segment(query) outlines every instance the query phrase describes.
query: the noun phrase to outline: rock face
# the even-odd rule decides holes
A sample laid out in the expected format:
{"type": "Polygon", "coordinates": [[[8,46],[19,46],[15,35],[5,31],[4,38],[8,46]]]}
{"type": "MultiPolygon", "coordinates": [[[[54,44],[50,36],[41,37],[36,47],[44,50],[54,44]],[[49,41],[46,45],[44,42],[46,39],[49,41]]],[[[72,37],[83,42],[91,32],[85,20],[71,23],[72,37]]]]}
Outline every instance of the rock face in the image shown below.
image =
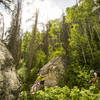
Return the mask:
{"type": "MultiPolygon", "coordinates": [[[[64,79],[63,77],[65,72],[63,71],[65,71],[64,68],[64,64],[62,58],[63,57],[58,57],[51,60],[51,61],[40,69],[39,75],[43,78],[44,78],[44,86],[49,87],[55,86],[60,84],[58,83],[60,83],[65,80],[64,79]]],[[[39,87],[40,83],[41,82],[37,79],[31,89],[31,94],[33,91],[33,93],[40,89],[39,87]]]]}
{"type": "Polygon", "coordinates": [[[18,100],[18,90],[20,86],[19,80],[18,80],[14,64],[13,63],[13,59],[10,53],[7,49],[5,45],[0,41],[0,100],[18,100]]]}

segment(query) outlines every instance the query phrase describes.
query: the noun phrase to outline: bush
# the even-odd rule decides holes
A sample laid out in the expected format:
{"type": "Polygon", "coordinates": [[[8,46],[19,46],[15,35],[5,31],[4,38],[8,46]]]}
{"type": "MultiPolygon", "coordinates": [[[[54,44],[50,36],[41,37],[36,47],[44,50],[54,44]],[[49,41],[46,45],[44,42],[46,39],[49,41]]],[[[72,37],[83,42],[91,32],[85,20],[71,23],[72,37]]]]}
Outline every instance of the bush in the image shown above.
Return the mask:
{"type": "Polygon", "coordinates": [[[20,93],[20,100],[33,100],[33,99],[29,92],[23,91],[20,93]]]}
{"type": "Polygon", "coordinates": [[[37,73],[39,72],[39,68],[35,67],[33,67],[29,72],[29,70],[25,63],[23,61],[25,60],[21,59],[23,60],[20,60],[20,64],[21,68],[20,66],[19,69],[17,71],[20,78],[21,84],[22,82],[22,88],[21,86],[22,91],[29,91],[31,86],[32,86],[37,77],[37,73]]]}
{"type": "Polygon", "coordinates": [[[70,93],[70,89],[66,86],[62,88],[61,88],[57,86],[58,87],[45,88],[44,91],[39,91],[35,94],[33,96],[34,100],[60,100],[58,99],[62,100],[66,100],[66,98],[68,98],[70,93]]]}
{"type": "Polygon", "coordinates": [[[67,68],[65,76],[66,83],[68,87],[73,88],[74,86],[78,86],[78,88],[83,88],[81,87],[88,88],[90,85],[91,87],[91,76],[89,72],[85,67],[83,68],[80,66],[77,67],[77,66],[74,65],[76,64],[72,65],[68,68],[67,68]]]}
{"type": "Polygon", "coordinates": [[[46,58],[46,54],[41,50],[37,50],[36,55],[34,66],[37,67],[42,68],[40,67],[44,67],[42,66],[47,63],[48,60],[46,58]]]}
{"type": "Polygon", "coordinates": [[[44,91],[41,90],[34,94],[33,96],[33,100],[100,100],[100,92],[94,87],[96,86],[91,86],[88,90],[83,88],[81,90],[77,87],[75,87],[72,89],[70,89],[66,86],[62,88],[61,88],[57,86],[58,87],[45,88],[44,91]]]}

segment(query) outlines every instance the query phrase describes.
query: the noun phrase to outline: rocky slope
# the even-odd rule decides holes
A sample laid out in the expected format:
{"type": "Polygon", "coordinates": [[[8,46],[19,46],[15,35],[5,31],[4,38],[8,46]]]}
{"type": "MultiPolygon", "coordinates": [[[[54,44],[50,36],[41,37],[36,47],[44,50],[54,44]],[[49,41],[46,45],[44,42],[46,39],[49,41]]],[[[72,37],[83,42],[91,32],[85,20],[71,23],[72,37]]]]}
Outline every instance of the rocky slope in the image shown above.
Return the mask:
{"type": "Polygon", "coordinates": [[[19,80],[18,80],[14,64],[13,63],[13,59],[10,53],[7,49],[5,45],[0,41],[0,100],[18,100],[18,93],[20,85],[19,80]]]}

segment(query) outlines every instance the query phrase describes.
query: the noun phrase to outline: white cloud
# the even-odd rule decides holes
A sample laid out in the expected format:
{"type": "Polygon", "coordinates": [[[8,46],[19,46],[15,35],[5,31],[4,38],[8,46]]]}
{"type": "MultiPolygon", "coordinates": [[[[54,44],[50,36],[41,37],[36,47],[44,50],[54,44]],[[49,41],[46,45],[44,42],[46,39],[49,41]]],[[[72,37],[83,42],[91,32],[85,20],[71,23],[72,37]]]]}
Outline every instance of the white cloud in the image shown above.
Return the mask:
{"type": "Polygon", "coordinates": [[[7,11],[1,8],[0,7],[0,12],[1,12],[4,18],[5,27],[5,31],[9,26],[10,28],[11,17],[7,12],[7,11]]]}
{"type": "MultiPolygon", "coordinates": [[[[74,5],[76,0],[24,0],[23,5],[23,7],[22,12],[23,10],[22,17],[22,27],[25,33],[26,30],[31,30],[32,26],[34,22],[34,17],[32,21],[27,22],[28,19],[33,18],[31,17],[35,15],[36,8],[39,8],[39,23],[47,23],[47,21],[52,19],[59,18],[61,15],[63,10],[65,10],[65,8],[73,5],[73,3],[74,5]]],[[[2,10],[3,13],[5,17],[5,23],[6,27],[9,27],[10,26],[11,16],[8,15],[5,10],[1,8],[0,11],[2,10]]],[[[40,29],[40,26],[39,27],[40,29]]]]}
{"type": "Polygon", "coordinates": [[[42,1],[40,0],[36,0],[32,2],[32,0],[29,2],[25,2],[23,8],[23,28],[26,30],[31,28],[29,27],[32,23],[32,20],[31,22],[27,22],[27,23],[24,21],[32,17],[34,14],[36,10],[36,8],[39,8],[39,23],[47,23],[47,21],[52,19],[59,18],[61,16],[62,12],[62,11],[58,6],[53,4],[50,0],[46,0],[42,1]]]}
{"type": "Polygon", "coordinates": [[[62,9],[62,8],[66,9],[64,8],[72,6],[75,4],[76,0],[50,0],[60,8],[62,9]]]}

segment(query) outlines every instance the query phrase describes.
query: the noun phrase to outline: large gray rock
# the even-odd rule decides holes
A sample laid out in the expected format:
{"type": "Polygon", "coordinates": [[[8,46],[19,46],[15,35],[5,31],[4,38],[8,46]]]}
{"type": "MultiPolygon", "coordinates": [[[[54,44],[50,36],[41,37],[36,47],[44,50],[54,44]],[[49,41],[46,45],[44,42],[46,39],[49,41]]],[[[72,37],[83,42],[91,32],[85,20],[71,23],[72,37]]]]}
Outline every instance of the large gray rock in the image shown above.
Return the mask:
{"type": "MultiPolygon", "coordinates": [[[[65,74],[64,62],[62,58],[63,57],[58,57],[51,60],[51,61],[40,69],[39,75],[43,78],[44,78],[44,86],[47,87],[53,87],[59,85],[61,82],[61,85],[64,80],[64,72],[65,74]]],[[[39,90],[41,86],[39,85],[41,85],[40,82],[42,80],[38,80],[38,77],[31,89],[31,93],[33,93],[33,94],[38,90],[39,90]]]]}
{"type": "Polygon", "coordinates": [[[13,59],[10,53],[7,49],[5,45],[0,41],[0,100],[18,100],[18,90],[20,86],[19,80],[18,80],[14,64],[13,63],[13,59]]]}

